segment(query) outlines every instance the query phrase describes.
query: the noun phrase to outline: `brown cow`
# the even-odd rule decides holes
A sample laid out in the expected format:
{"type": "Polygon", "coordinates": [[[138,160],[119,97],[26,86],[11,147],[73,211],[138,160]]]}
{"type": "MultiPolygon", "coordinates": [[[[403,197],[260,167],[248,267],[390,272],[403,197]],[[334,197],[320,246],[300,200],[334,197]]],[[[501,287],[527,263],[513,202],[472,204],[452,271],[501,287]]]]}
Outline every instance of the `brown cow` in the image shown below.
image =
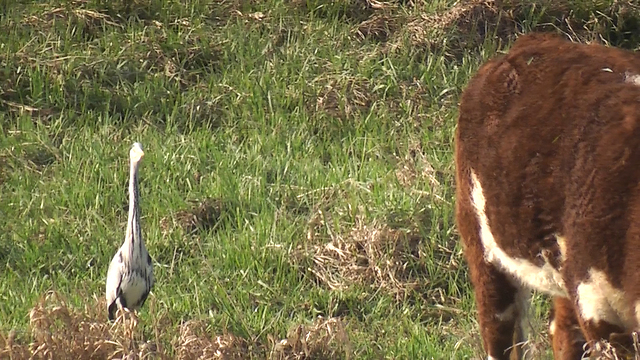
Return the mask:
{"type": "Polygon", "coordinates": [[[518,336],[532,289],[551,295],[555,301],[550,326],[555,359],[581,359],[584,347],[604,338],[620,346],[628,346],[633,332],[640,328],[640,54],[600,45],[575,44],[553,35],[533,34],[521,36],[506,55],[487,62],[471,80],[461,99],[455,143],[456,179],[456,221],[462,239],[475,293],[481,332],[489,359],[507,359],[518,336]]]}

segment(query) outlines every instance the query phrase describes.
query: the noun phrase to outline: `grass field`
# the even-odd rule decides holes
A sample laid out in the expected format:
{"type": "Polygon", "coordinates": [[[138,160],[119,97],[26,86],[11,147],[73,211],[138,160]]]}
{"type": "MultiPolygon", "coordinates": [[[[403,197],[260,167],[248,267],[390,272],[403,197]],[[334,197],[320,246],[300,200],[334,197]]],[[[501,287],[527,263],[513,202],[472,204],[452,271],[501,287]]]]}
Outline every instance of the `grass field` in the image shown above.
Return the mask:
{"type": "MultiPolygon", "coordinates": [[[[0,358],[107,358],[132,354],[157,358],[320,359],[464,359],[482,357],[470,285],[454,225],[452,140],[460,92],[480,63],[508,46],[518,32],[556,29],[580,41],[595,38],[630,49],[638,46],[638,9],[629,2],[594,1],[524,2],[461,2],[450,0],[403,2],[303,0],[225,1],[132,0],[0,1],[0,358]],[[144,143],[146,155],[140,169],[143,237],[154,261],[157,283],[137,320],[107,324],[104,288],[108,264],[124,237],[127,206],[128,149],[135,140],[144,143]]],[[[549,356],[545,325],[546,299],[535,296],[531,318],[532,348],[540,357],[549,356]]]]}

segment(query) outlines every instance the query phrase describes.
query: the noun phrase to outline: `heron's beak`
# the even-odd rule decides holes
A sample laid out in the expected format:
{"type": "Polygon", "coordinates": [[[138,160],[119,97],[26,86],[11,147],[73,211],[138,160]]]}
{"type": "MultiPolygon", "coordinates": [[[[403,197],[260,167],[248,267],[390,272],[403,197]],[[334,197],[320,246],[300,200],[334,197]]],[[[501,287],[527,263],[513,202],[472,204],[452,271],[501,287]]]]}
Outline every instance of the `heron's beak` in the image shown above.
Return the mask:
{"type": "Polygon", "coordinates": [[[130,155],[131,159],[131,160],[136,162],[141,160],[140,159],[145,156],[144,152],[141,147],[135,146],[131,149],[130,155]]]}

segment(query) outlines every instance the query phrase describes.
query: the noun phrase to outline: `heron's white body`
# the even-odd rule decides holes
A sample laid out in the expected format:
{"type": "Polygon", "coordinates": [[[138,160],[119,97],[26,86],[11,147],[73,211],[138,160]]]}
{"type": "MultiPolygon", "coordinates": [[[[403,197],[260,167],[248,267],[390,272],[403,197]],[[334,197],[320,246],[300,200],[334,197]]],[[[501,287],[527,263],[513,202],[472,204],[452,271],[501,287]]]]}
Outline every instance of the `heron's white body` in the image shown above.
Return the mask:
{"type": "Polygon", "coordinates": [[[144,154],[141,144],[135,143],[130,152],[130,174],[129,191],[130,199],[128,220],[124,243],[114,256],[109,266],[106,285],[106,296],[109,318],[113,319],[118,306],[132,310],[138,310],[144,303],[154,283],[152,262],[144,244],[139,222],[140,214],[138,203],[137,178],[137,171],[139,162],[144,154]]]}

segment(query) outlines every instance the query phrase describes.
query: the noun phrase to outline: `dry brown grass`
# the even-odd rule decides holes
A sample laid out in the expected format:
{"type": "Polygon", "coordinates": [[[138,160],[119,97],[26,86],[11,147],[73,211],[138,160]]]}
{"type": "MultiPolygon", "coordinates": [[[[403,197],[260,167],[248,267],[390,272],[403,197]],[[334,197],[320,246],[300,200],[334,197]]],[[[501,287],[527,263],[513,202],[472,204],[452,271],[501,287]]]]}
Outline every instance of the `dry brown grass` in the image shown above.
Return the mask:
{"type": "Polygon", "coordinates": [[[0,348],[0,357],[8,356],[13,359],[91,359],[138,358],[152,356],[159,358],[168,358],[158,350],[157,344],[152,341],[145,341],[138,325],[138,318],[134,313],[120,312],[117,320],[113,324],[107,321],[102,302],[94,296],[82,311],[70,307],[64,298],[55,292],[48,292],[30,312],[30,343],[16,342],[12,336],[1,337],[0,348]]]}
{"type": "Polygon", "coordinates": [[[259,342],[248,340],[230,333],[212,336],[206,322],[193,320],[175,326],[165,317],[156,315],[152,304],[148,304],[151,315],[151,329],[152,339],[147,338],[136,314],[126,311],[119,311],[117,319],[112,323],[107,320],[103,302],[95,296],[91,297],[88,304],[82,309],[74,308],[58,293],[52,291],[43,296],[30,313],[29,333],[20,334],[16,332],[0,333],[0,359],[149,359],[176,359],[180,360],[203,359],[221,359],[234,360],[255,358],[260,359],[294,360],[309,359],[348,359],[352,351],[343,320],[339,318],[327,318],[319,317],[311,324],[292,326],[285,339],[279,340],[274,336],[268,335],[270,342],[268,348],[259,342]],[[170,350],[161,344],[169,344],[170,350]]]}
{"type": "Polygon", "coordinates": [[[538,0],[534,1],[522,0],[464,0],[443,11],[429,14],[411,15],[394,28],[394,32],[388,36],[388,40],[383,50],[388,52],[406,45],[404,38],[408,37],[410,46],[427,49],[443,53],[445,57],[459,61],[465,51],[482,49],[486,39],[499,39],[498,48],[510,43],[521,33],[531,31],[554,32],[561,33],[573,41],[587,43],[596,42],[636,49],[640,44],[639,27],[640,7],[636,2],[629,0],[608,2],[586,1],[581,5],[577,1],[561,0],[538,0]]]}
{"type": "Polygon", "coordinates": [[[207,334],[206,327],[202,322],[192,321],[188,321],[180,326],[179,337],[176,349],[176,359],[184,360],[197,359],[225,359],[232,360],[248,358],[250,351],[248,342],[244,339],[231,334],[219,335],[212,338],[207,334]]]}
{"type": "Polygon", "coordinates": [[[445,56],[459,59],[463,50],[479,46],[489,34],[494,35],[505,43],[514,37],[517,27],[512,15],[504,11],[492,0],[468,0],[459,2],[447,10],[432,14],[424,14],[409,18],[402,32],[396,32],[401,36],[394,36],[387,46],[386,52],[402,46],[404,33],[408,37],[410,46],[434,50],[444,49],[445,56]],[[446,35],[451,33],[455,35],[446,35]]]}
{"type": "Polygon", "coordinates": [[[314,79],[315,82],[323,82],[325,84],[317,94],[310,96],[311,99],[315,98],[315,102],[309,102],[306,107],[312,112],[324,112],[332,116],[343,120],[353,117],[357,111],[363,111],[370,108],[376,98],[367,79],[345,77],[341,78],[328,76],[314,79]]]}
{"type": "Polygon", "coordinates": [[[409,262],[418,262],[420,256],[418,247],[422,239],[419,235],[407,231],[392,229],[385,225],[377,223],[366,224],[362,218],[357,218],[354,227],[346,234],[339,234],[329,230],[333,227],[327,213],[319,210],[309,223],[308,242],[305,246],[297,249],[294,259],[311,259],[311,265],[309,270],[321,284],[335,290],[343,290],[354,284],[358,284],[388,291],[398,299],[406,298],[411,292],[424,286],[428,281],[423,274],[415,274],[409,268],[409,262]],[[327,235],[329,242],[318,242],[327,235]]]}
{"type": "Polygon", "coordinates": [[[453,27],[467,27],[472,23],[481,20],[486,21],[494,19],[499,10],[499,6],[496,6],[496,1],[490,0],[469,0],[457,2],[455,5],[443,12],[432,14],[422,16],[414,22],[408,25],[416,32],[411,33],[414,37],[415,41],[424,41],[423,35],[425,30],[429,29],[434,30],[443,30],[453,27]]]}
{"type": "Polygon", "coordinates": [[[7,334],[0,333],[0,359],[28,359],[30,356],[30,351],[28,346],[21,344],[16,341],[16,331],[12,330],[7,334]]]}
{"type": "Polygon", "coordinates": [[[272,340],[272,349],[270,353],[269,358],[273,360],[296,360],[315,359],[319,360],[324,359],[349,359],[351,352],[351,345],[346,331],[345,326],[340,318],[324,318],[320,315],[313,324],[307,325],[298,325],[291,328],[287,334],[287,338],[279,341],[272,340]]]}
{"type": "Polygon", "coordinates": [[[375,14],[366,20],[357,25],[352,31],[352,33],[358,40],[362,41],[368,39],[383,43],[389,40],[392,34],[400,27],[402,19],[398,16],[384,13],[382,14],[375,14]]]}
{"type": "Polygon", "coordinates": [[[179,211],[172,215],[163,218],[160,222],[160,226],[164,234],[169,232],[177,224],[183,229],[186,234],[193,235],[202,230],[206,230],[214,228],[218,225],[222,213],[224,209],[223,202],[219,199],[207,198],[201,201],[193,201],[193,205],[191,209],[183,210],[179,211]]]}
{"type": "Polygon", "coordinates": [[[30,332],[25,339],[16,340],[16,333],[0,334],[0,358],[21,359],[140,359],[144,358],[165,359],[245,359],[250,357],[248,342],[229,333],[212,337],[206,333],[204,323],[193,321],[184,322],[175,332],[170,323],[154,317],[154,339],[145,339],[137,314],[121,310],[113,323],[108,322],[102,301],[94,296],[83,310],[72,308],[62,296],[54,292],[48,292],[30,312],[30,332]],[[170,341],[174,354],[161,346],[160,341],[170,341]],[[170,328],[159,328],[161,323],[170,328]],[[171,337],[176,333],[180,334],[176,337],[171,337]]]}
{"type": "Polygon", "coordinates": [[[46,10],[37,16],[33,15],[24,18],[22,24],[44,29],[48,29],[52,27],[55,22],[70,22],[74,24],[82,24],[86,32],[93,34],[101,30],[104,25],[113,26],[123,29],[123,26],[115,22],[115,20],[108,15],[92,9],[82,8],[86,5],[84,1],[72,1],[65,7],[59,7],[46,10]]]}
{"type": "MultiPolygon", "coordinates": [[[[640,360],[640,335],[636,332],[629,334],[616,334],[611,336],[610,341],[614,342],[617,344],[624,344],[621,346],[613,346],[611,342],[603,340],[595,343],[590,349],[590,353],[593,358],[600,360],[640,360]]],[[[589,355],[589,353],[585,353],[585,355],[589,355]]]]}
{"type": "Polygon", "coordinates": [[[446,201],[443,194],[444,190],[442,182],[443,175],[437,172],[433,167],[424,152],[420,143],[417,139],[412,139],[409,145],[407,154],[402,158],[397,158],[396,178],[400,184],[413,192],[420,192],[416,188],[416,183],[421,180],[426,181],[430,187],[430,195],[439,201],[446,201]]]}

